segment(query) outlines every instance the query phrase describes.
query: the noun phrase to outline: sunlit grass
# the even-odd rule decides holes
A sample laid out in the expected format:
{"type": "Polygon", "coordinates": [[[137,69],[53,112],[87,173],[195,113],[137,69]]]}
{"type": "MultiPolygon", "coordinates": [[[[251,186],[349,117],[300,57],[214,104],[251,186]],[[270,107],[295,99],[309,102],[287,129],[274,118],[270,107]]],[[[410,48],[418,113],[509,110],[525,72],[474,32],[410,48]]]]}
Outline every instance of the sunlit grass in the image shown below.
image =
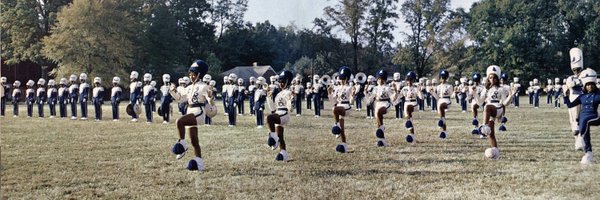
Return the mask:
{"type": "MultiPolygon", "coordinates": [[[[144,124],[144,117],[137,123],[131,123],[123,110],[121,122],[112,122],[109,105],[104,106],[104,121],[93,122],[93,107],[89,107],[91,120],[85,121],[62,119],[25,118],[25,107],[21,107],[21,117],[12,118],[12,110],[7,110],[8,116],[1,118],[1,198],[51,199],[78,198],[149,198],[188,199],[195,198],[268,199],[272,198],[401,199],[494,199],[498,198],[579,199],[597,198],[600,194],[600,164],[585,167],[578,164],[583,153],[573,150],[573,140],[570,134],[566,108],[554,109],[544,104],[539,110],[523,104],[520,109],[508,108],[508,132],[497,134],[502,158],[495,162],[484,158],[483,153],[490,143],[471,135],[471,117],[469,113],[461,113],[459,105],[453,103],[447,115],[449,139],[438,140],[437,114],[428,111],[415,113],[414,121],[418,143],[411,146],[402,140],[408,133],[404,126],[404,120],[393,120],[393,111],[386,115],[386,136],[390,144],[387,148],[376,148],[374,120],[365,119],[366,112],[354,112],[346,122],[350,154],[338,154],[334,150],[339,141],[331,135],[330,129],[333,122],[330,109],[323,110],[323,118],[313,118],[313,112],[305,110],[302,117],[294,117],[285,128],[285,136],[291,161],[284,163],[273,161],[277,152],[266,148],[267,129],[255,129],[255,118],[248,116],[238,117],[238,127],[227,128],[227,118],[220,113],[214,120],[213,126],[200,128],[200,139],[207,170],[201,173],[187,171],[184,167],[191,158],[191,151],[184,159],[176,160],[170,150],[177,138],[175,124],[164,125],[157,115],[153,124],[144,124]]],[[[592,143],[598,144],[596,134],[598,128],[592,128],[592,143]]]]}

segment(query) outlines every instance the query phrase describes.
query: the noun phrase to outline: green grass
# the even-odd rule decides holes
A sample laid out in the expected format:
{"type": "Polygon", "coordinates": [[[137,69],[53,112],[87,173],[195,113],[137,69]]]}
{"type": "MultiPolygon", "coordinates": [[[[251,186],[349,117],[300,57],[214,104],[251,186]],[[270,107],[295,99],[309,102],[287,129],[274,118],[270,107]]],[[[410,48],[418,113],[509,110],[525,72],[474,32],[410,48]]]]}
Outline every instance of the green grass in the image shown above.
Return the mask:
{"type": "MultiPolygon", "coordinates": [[[[484,159],[483,152],[490,142],[471,136],[471,117],[469,113],[461,113],[459,105],[453,103],[447,115],[449,138],[443,141],[437,138],[437,114],[430,112],[416,112],[414,119],[418,144],[410,145],[402,140],[408,133],[404,126],[404,120],[393,120],[393,111],[386,115],[386,135],[391,147],[379,148],[375,146],[375,121],[363,118],[367,113],[353,111],[352,117],[345,121],[351,153],[338,155],[334,150],[339,141],[330,134],[332,121],[330,108],[323,111],[323,118],[315,119],[310,111],[305,111],[302,117],[294,117],[285,128],[285,136],[291,161],[286,163],[273,161],[277,152],[266,148],[267,129],[254,129],[255,118],[248,116],[238,117],[238,127],[227,128],[227,120],[221,110],[211,127],[200,127],[200,139],[207,170],[201,173],[187,171],[184,167],[192,156],[190,151],[183,160],[175,160],[170,150],[177,138],[175,124],[163,125],[157,115],[153,124],[144,124],[144,117],[137,123],[131,123],[125,113],[120,114],[125,119],[112,123],[109,104],[104,106],[104,121],[93,123],[93,107],[89,107],[92,121],[73,121],[66,119],[51,119],[25,118],[25,107],[21,107],[21,118],[12,118],[12,106],[8,106],[8,116],[0,119],[1,145],[1,199],[74,199],[103,198],[234,199],[456,199],[590,199],[600,197],[600,164],[585,166],[578,164],[583,153],[573,150],[573,139],[570,134],[566,108],[554,109],[544,104],[539,110],[523,104],[520,109],[508,108],[508,132],[497,134],[502,159],[495,161],[484,159]]],[[[597,128],[592,128],[592,143],[598,145],[597,128]]]]}

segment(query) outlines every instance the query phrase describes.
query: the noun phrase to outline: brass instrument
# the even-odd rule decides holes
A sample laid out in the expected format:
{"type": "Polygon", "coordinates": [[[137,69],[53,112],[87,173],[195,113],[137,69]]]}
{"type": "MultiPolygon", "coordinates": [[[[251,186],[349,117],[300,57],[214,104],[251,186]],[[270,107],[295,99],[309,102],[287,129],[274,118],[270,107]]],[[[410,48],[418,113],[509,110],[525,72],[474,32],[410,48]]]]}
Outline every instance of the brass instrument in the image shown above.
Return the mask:
{"type": "Polygon", "coordinates": [[[356,74],[355,79],[358,83],[363,84],[366,82],[367,77],[365,73],[361,72],[360,72],[356,74]]]}

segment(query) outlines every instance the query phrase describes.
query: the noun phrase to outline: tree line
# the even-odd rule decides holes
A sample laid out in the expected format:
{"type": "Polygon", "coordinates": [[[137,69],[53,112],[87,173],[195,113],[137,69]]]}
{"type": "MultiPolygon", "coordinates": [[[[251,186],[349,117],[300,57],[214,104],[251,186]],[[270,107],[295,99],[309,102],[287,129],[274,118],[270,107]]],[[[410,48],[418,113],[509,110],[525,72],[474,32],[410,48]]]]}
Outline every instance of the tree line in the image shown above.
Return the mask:
{"type": "Polygon", "coordinates": [[[305,75],[332,73],[340,66],[346,65],[356,70],[371,73],[382,68],[392,72],[405,72],[412,70],[421,76],[434,76],[439,69],[448,69],[456,79],[476,71],[482,72],[491,64],[499,65],[512,76],[518,76],[523,79],[561,77],[570,74],[568,50],[576,46],[584,50],[584,66],[598,69],[600,54],[600,1],[578,0],[533,0],[529,1],[507,0],[484,0],[474,3],[468,11],[461,8],[452,11],[449,0],[338,0],[335,5],[323,8],[323,15],[314,19],[312,28],[299,28],[293,25],[277,27],[267,21],[252,24],[243,20],[249,0],[201,0],[195,1],[173,0],[7,0],[0,2],[2,65],[16,65],[23,62],[31,62],[51,68],[51,76],[61,77],[82,72],[107,79],[115,75],[127,78],[127,72],[133,70],[159,75],[165,73],[182,76],[190,63],[197,58],[204,58],[211,66],[211,74],[215,75],[239,65],[250,65],[255,62],[273,66],[276,71],[286,68],[305,75]],[[399,25],[402,21],[409,27],[401,32],[399,25]],[[394,38],[394,33],[400,31],[403,38],[394,38]]]}

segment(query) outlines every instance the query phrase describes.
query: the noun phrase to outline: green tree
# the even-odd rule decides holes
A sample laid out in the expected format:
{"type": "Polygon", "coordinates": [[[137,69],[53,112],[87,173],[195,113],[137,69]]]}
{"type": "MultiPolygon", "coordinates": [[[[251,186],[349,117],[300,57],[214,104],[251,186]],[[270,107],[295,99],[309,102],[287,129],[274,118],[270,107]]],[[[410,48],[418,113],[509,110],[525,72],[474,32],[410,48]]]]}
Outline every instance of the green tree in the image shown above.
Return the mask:
{"type": "Polygon", "coordinates": [[[226,30],[231,29],[241,28],[244,24],[243,18],[245,13],[247,10],[247,6],[248,0],[211,0],[211,5],[212,7],[210,16],[213,23],[218,29],[217,33],[219,41],[223,35],[226,30]]]}
{"type": "Polygon", "coordinates": [[[0,3],[0,24],[2,42],[1,43],[2,52],[1,55],[2,59],[6,64],[13,65],[26,61],[30,61],[42,65],[49,65],[53,64],[41,55],[42,46],[41,39],[50,34],[50,29],[54,26],[56,19],[56,14],[60,7],[68,4],[71,0],[59,0],[55,1],[41,0],[5,0],[0,3]]]}
{"type": "Polygon", "coordinates": [[[45,56],[58,64],[58,68],[52,71],[57,77],[66,77],[68,74],[86,72],[92,77],[99,76],[106,80],[115,75],[125,75],[125,69],[133,63],[132,52],[134,52],[134,44],[131,39],[135,34],[135,23],[129,16],[130,14],[123,9],[127,6],[118,3],[122,1],[110,0],[98,1],[76,0],[71,4],[63,8],[58,15],[58,22],[52,30],[52,35],[43,39],[44,47],[42,51],[45,56]]]}
{"type": "Polygon", "coordinates": [[[169,5],[171,13],[175,17],[176,23],[179,28],[184,34],[188,49],[186,62],[190,63],[197,59],[206,57],[217,48],[215,44],[215,25],[210,22],[211,5],[205,0],[196,0],[192,1],[186,0],[169,0],[167,5],[169,5]]]}
{"type": "Polygon", "coordinates": [[[359,49],[360,47],[362,30],[364,25],[365,14],[367,6],[367,2],[362,0],[340,0],[337,5],[333,7],[327,6],[329,7],[324,8],[324,14],[327,20],[333,22],[333,25],[341,28],[350,38],[350,43],[352,44],[353,54],[353,63],[352,68],[356,70],[360,70],[358,63],[359,49]]]}

